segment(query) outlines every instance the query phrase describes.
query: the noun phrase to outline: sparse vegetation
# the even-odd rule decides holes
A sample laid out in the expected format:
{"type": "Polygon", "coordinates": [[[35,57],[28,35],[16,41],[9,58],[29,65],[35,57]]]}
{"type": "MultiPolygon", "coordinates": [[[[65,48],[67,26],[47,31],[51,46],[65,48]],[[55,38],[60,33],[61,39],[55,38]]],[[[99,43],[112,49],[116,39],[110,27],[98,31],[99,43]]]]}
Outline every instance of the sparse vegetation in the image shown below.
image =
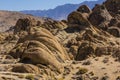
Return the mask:
{"type": "Polygon", "coordinates": [[[25,76],[24,75],[20,75],[17,77],[21,78],[25,78],[25,76]]]}
{"type": "Polygon", "coordinates": [[[76,73],[77,75],[82,74],[84,74],[88,72],[88,69],[86,68],[79,68],[78,72],[76,73]]]}
{"type": "Polygon", "coordinates": [[[25,78],[30,80],[34,80],[34,75],[30,74],[28,76],[27,74],[25,78]]]}

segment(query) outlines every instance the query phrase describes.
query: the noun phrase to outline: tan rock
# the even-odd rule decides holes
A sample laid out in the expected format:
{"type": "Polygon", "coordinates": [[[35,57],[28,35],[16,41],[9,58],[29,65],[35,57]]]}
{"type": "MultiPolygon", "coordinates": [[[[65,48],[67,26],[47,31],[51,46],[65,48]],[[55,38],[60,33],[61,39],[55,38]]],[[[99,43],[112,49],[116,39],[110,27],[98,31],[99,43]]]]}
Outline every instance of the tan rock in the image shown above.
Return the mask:
{"type": "Polygon", "coordinates": [[[13,73],[14,72],[25,73],[30,73],[39,74],[40,73],[40,69],[38,67],[31,64],[20,64],[22,65],[17,65],[12,68],[13,73]]]}
{"type": "Polygon", "coordinates": [[[97,26],[99,28],[106,29],[104,28],[108,27],[108,25],[109,21],[113,18],[112,17],[109,13],[104,5],[96,5],[93,9],[92,13],[90,14],[89,19],[92,25],[93,24],[95,26],[97,26]],[[99,25],[100,26],[98,26],[98,25],[99,25]]]}
{"type": "Polygon", "coordinates": [[[71,13],[68,15],[68,21],[69,27],[77,27],[79,29],[85,29],[85,28],[90,26],[91,25],[89,21],[87,19],[85,15],[80,12],[75,11],[71,13]]]}
{"type": "Polygon", "coordinates": [[[13,49],[9,54],[13,56],[15,58],[21,58],[21,59],[24,63],[24,60],[29,59],[31,63],[36,64],[43,64],[48,66],[50,65],[56,68],[57,71],[61,72],[63,69],[62,63],[66,60],[69,60],[69,57],[66,52],[62,45],[58,42],[56,38],[47,30],[43,28],[39,27],[35,27],[36,26],[32,25],[34,27],[31,27],[25,32],[29,33],[23,37],[21,37],[16,45],[13,49]]]}

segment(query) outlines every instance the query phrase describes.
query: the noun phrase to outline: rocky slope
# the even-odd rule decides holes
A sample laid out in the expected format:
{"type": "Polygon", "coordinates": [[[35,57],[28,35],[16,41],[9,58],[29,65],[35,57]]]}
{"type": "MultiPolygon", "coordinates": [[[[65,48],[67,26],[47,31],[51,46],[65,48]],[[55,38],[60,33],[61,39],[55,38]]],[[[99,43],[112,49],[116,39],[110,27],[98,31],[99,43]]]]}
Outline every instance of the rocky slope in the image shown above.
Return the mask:
{"type": "MultiPolygon", "coordinates": [[[[39,19],[40,21],[40,18],[31,16],[32,15],[26,15],[22,13],[9,11],[0,11],[0,32],[3,32],[10,29],[10,26],[12,28],[16,23],[18,19],[22,18],[31,17],[37,19],[39,19]]],[[[41,17],[41,22],[42,22],[42,18],[41,17]]]]}
{"type": "Polygon", "coordinates": [[[106,2],[101,5],[97,5],[91,10],[88,6],[84,5],[80,6],[76,11],[74,11],[68,15],[67,20],[57,21],[49,19],[43,22],[39,20],[35,19],[28,17],[30,18],[19,19],[13,29],[13,34],[10,35],[3,33],[0,36],[0,42],[1,46],[3,46],[7,45],[7,47],[0,47],[1,50],[0,55],[0,76],[1,80],[120,80],[120,28],[119,26],[120,16],[119,12],[120,8],[120,1],[118,0],[107,0],[106,2]],[[115,6],[113,7],[110,6],[115,6]]]}

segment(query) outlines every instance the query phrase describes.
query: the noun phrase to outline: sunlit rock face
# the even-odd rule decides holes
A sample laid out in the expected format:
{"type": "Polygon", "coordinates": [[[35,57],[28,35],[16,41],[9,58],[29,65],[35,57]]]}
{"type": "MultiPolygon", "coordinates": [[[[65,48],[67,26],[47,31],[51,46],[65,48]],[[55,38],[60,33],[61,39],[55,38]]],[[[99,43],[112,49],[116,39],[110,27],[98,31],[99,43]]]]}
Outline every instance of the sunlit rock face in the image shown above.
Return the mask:
{"type": "Polygon", "coordinates": [[[46,28],[41,28],[35,20],[31,19],[19,19],[15,27],[15,31],[14,33],[22,35],[18,41],[16,45],[13,49],[9,54],[15,58],[20,58],[24,63],[24,60],[28,59],[29,61],[30,59],[30,63],[37,64],[39,64],[50,65],[54,67],[59,71],[62,71],[59,69],[64,69],[62,68],[62,64],[65,60],[69,60],[69,57],[66,52],[62,45],[60,44],[52,34],[52,33],[45,29],[46,28]],[[23,32],[27,34],[22,34],[23,32]]]}

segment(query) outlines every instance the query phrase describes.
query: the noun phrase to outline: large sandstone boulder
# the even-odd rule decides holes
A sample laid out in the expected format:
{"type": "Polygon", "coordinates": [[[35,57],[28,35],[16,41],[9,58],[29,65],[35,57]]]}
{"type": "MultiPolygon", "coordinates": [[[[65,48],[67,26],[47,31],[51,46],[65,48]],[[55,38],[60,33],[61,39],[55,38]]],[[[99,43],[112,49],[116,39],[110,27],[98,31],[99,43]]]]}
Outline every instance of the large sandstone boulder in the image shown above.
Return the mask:
{"type": "Polygon", "coordinates": [[[40,73],[40,69],[38,67],[31,64],[23,64],[19,65],[13,66],[12,70],[13,72],[26,73],[30,73],[39,74],[40,73]]]}
{"type": "Polygon", "coordinates": [[[16,35],[21,38],[25,36],[26,35],[28,35],[28,30],[33,27],[36,26],[41,26],[41,22],[33,18],[28,17],[28,18],[19,19],[16,23],[16,25],[12,28],[14,28],[14,32],[13,30],[14,35],[16,35]]]}
{"type": "MultiPolygon", "coordinates": [[[[61,62],[62,64],[65,60],[69,60],[69,57],[66,52],[64,48],[63,47],[51,33],[52,32],[50,32],[44,28],[39,27],[32,25],[33,26],[29,28],[25,31],[27,34],[20,38],[16,45],[11,51],[9,54],[13,56],[15,58],[20,58],[22,62],[26,61],[31,63],[34,64],[43,64],[43,65],[55,67],[60,73],[63,68],[61,62]]],[[[17,33],[21,33],[23,31],[21,30],[17,33]]],[[[27,24],[29,25],[32,23],[28,24],[30,23],[27,24]]]]}
{"type": "Polygon", "coordinates": [[[68,15],[68,21],[69,27],[73,27],[76,28],[77,27],[79,29],[85,29],[85,28],[90,26],[91,25],[89,21],[87,19],[85,15],[80,12],[75,11],[71,13],[68,15]]]}
{"type": "Polygon", "coordinates": [[[89,17],[90,22],[95,26],[98,26],[96,27],[104,29],[109,26],[108,25],[108,24],[112,18],[112,17],[109,13],[104,5],[96,5],[93,9],[93,10],[90,16],[89,17]]]}

